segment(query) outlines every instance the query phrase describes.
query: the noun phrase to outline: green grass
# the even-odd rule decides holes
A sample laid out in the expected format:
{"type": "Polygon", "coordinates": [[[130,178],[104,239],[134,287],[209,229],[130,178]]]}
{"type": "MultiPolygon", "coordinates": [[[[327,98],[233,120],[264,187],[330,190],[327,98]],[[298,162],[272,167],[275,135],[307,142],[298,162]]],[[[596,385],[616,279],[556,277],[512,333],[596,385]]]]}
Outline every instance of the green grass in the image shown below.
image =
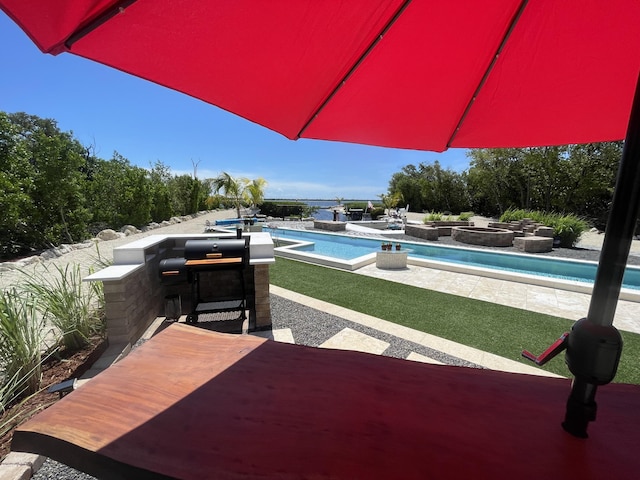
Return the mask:
{"type": "MultiPolygon", "coordinates": [[[[272,284],[309,296],[444,338],[507,358],[534,365],[521,358],[521,350],[526,349],[537,355],[543,351],[564,332],[569,330],[573,324],[571,320],[405,285],[398,283],[277,257],[276,263],[270,268],[270,280],[272,284]]],[[[640,384],[640,335],[622,332],[624,348],[615,382],[640,384]]],[[[561,375],[570,376],[562,354],[541,368],[561,375]]]]}

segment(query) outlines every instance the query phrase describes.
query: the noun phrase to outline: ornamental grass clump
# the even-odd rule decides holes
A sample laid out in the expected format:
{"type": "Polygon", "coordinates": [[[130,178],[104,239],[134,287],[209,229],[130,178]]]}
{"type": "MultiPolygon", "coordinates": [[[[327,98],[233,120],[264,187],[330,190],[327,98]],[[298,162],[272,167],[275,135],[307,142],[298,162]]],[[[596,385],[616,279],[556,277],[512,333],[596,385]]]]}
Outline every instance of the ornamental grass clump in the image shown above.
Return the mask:
{"type": "Polygon", "coordinates": [[[63,267],[55,266],[55,273],[46,268],[44,273],[27,274],[27,280],[24,284],[25,291],[37,299],[37,308],[45,320],[51,323],[60,333],[63,346],[70,350],[78,350],[89,344],[89,340],[91,336],[101,332],[102,328],[102,320],[101,313],[104,303],[101,285],[95,283],[83,284],[80,266],[76,264],[63,267]]]}
{"type": "Polygon", "coordinates": [[[431,211],[425,218],[425,222],[430,221],[439,221],[443,220],[443,213],[439,212],[437,212],[431,211]]]}
{"type": "Polygon", "coordinates": [[[581,235],[585,231],[589,228],[588,222],[574,215],[562,215],[548,225],[554,229],[554,235],[560,239],[560,246],[569,248],[574,247],[581,235]]]}
{"type": "Polygon", "coordinates": [[[500,222],[505,222],[518,221],[527,218],[554,229],[554,236],[560,240],[560,246],[566,248],[571,248],[575,246],[583,232],[589,228],[589,224],[583,219],[573,214],[562,214],[554,212],[546,212],[533,210],[515,209],[509,209],[500,216],[500,222]]]}
{"type": "Polygon", "coordinates": [[[21,295],[14,290],[0,291],[0,368],[2,372],[2,380],[0,384],[0,408],[4,411],[6,407],[17,399],[36,393],[40,387],[41,371],[41,350],[45,327],[42,318],[39,314],[31,297],[21,295]]]}

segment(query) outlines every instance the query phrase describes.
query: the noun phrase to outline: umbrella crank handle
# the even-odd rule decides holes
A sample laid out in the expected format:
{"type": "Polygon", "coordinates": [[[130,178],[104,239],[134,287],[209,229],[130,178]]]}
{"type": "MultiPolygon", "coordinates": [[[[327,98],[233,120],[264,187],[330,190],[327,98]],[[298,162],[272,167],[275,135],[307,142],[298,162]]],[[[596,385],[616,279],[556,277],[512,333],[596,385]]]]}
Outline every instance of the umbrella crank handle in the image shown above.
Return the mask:
{"type": "Polygon", "coordinates": [[[537,356],[526,350],[522,350],[522,356],[527,359],[535,363],[536,365],[541,366],[543,365],[567,348],[569,332],[565,332],[549,347],[541,354],[537,356]]]}

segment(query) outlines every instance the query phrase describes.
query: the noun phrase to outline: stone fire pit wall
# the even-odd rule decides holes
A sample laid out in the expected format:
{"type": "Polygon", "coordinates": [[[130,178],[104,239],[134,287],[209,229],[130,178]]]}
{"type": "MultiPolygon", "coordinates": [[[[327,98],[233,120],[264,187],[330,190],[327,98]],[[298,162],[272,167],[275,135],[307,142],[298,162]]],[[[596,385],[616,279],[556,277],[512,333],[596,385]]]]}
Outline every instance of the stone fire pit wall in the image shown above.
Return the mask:
{"type": "Polygon", "coordinates": [[[457,241],[463,243],[476,245],[501,247],[512,246],[514,237],[514,232],[510,230],[485,227],[452,227],[452,238],[457,241]]]}
{"type": "Polygon", "coordinates": [[[426,240],[438,240],[439,234],[438,228],[431,226],[421,225],[405,224],[405,234],[411,236],[419,238],[426,240]]]}
{"type": "Polygon", "coordinates": [[[462,227],[470,226],[474,226],[474,223],[470,221],[457,221],[441,220],[436,221],[428,221],[424,224],[438,229],[439,236],[448,236],[452,235],[452,228],[458,226],[464,226],[462,227]]]}
{"type": "MultiPolygon", "coordinates": [[[[161,259],[184,256],[184,245],[187,239],[211,239],[214,235],[204,234],[199,235],[153,235],[114,249],[114,264],[87,277],[83,281],[102,281],[104,286],[107,335],[111,344],[134,344],[158,316],[164,316],[164,296],[179,293],[182,299],[182,314],[190,313],[190,284],[169,286],[161,284],[158,265],[161,259]]],[[[258,330],[271,328],[271,317],[269,295],[269,265],[275,262],[272,239],[268,233],[250,233],[250,263],[245,272],[245,284],[249,314],[249,324],[258,330]]],[[[201,276],[201,289],[204,298],[216,293],[223,297],[226,289],[238,287],[237,272],[221,271],[201,276]]],[[[235,234],[215,234],[215,238],[235,238],[235,234]]]]}
{"type": "Polygon", "coordinates": [[[314,228],[317,229],[331,231],[342,231],[346,230],[346,226],[347,222],[338,221],[334,221],[314,220],[314,228]]]}

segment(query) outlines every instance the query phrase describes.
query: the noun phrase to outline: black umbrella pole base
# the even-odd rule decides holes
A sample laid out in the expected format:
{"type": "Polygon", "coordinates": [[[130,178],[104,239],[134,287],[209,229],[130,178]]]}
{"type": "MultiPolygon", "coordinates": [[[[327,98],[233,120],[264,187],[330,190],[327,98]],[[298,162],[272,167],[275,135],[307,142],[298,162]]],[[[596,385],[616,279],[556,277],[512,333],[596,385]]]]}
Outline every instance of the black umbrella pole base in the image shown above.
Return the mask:
{"type": "Polygon", "coordinates": [[[567,401],[565,419],[562,425],[563,429],[572,435],[579,438],[588,438],[587,428],[590,421],[595,421],[597,409],[597,405],[594,399],[597,386],[575,379],[572,388],[572,392],[567,401]]]}

